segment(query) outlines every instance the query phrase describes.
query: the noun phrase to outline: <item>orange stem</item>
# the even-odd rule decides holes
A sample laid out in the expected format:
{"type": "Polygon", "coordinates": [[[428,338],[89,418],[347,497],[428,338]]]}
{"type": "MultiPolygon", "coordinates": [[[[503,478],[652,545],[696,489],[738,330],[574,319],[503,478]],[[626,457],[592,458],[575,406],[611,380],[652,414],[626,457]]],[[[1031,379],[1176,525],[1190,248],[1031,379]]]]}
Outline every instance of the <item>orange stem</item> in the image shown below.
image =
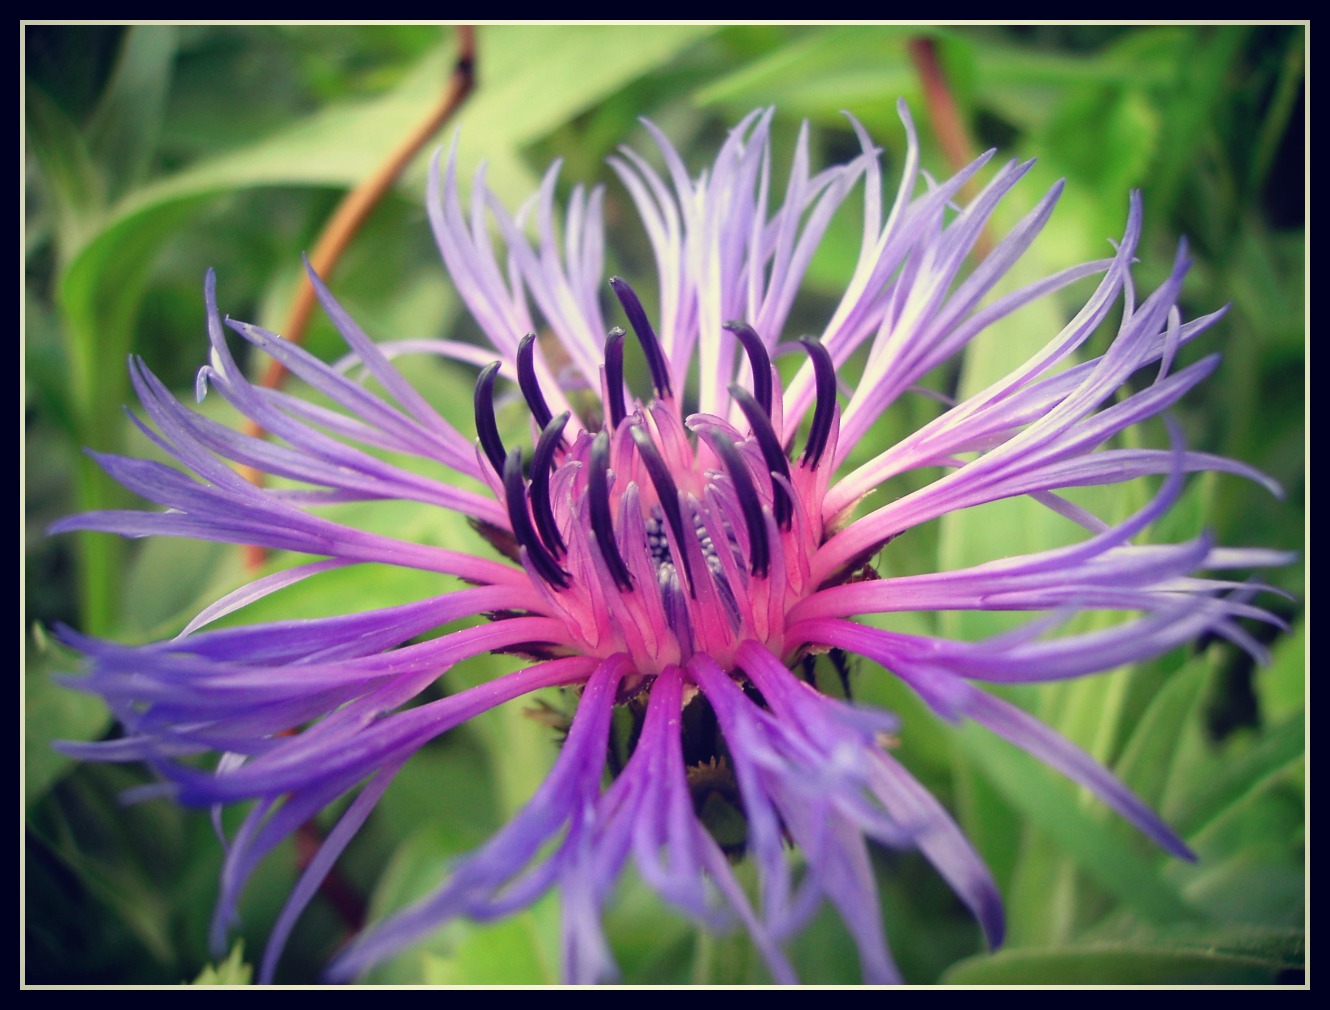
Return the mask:
{"type": "MultiPolygon", "coordinates": [[[[938,57],[935,41],[931,38],[921,37],[910,40],[908,50],[920,78],[929,119],[952,172],[959,172],[975,159],[975,146],[949,86],[938,57]]],[[[991,239],[986,226],[975,245],[974,254],[977,260],[983,260],[991,249],[991,239]]],[[[967,198],[972,197],[978,186],[972,179],[962,190],[967,198]]]]}
{"type": "MultiPolygon", "coordinates": [[[[475,31],[473,26],[460,24],[457,28],[459,49],[446,89],[436,105],[407,135],[374,172],[346,195],[324,228],[309,258],[310,266],[321,277],[328,278],[343,254],[372,211],[387,194],[408,165],[430,139],[458,110],[475,85],[475,31]]],[[[281,332],[288,341],[299,344],[303,339],[317,298],[307,276],[302,276],[298,290],[281,332]]],[[[261,388],[280,389],[288,373],[284,365],[273,359],[259,380],[261,388]]],[[[245,567],[250,570],[260,567],[266,559],[266,549],[247,544],[244,548],[245,567]]],[[[264,474],[250,467],[240,467],[241,475],[257,486],[263,486],[264,474]]],[[[262,438],[266,434],[260,425],[251,420],[245,426],[245,434],[262,438]]]]}

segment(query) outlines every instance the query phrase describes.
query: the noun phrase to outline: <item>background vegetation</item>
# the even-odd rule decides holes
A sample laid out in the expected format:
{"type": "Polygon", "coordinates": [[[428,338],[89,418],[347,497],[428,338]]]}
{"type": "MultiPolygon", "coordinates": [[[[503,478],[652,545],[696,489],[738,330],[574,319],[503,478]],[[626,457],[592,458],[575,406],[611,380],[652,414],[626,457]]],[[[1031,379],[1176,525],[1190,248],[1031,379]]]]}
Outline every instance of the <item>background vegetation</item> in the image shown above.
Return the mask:
{"type": "MultiPolygon", "coordinates": [[[[456,50],[452,30],[432,27],[26,27],[25,447],[26,978],[29,982],[168,983],[196,978],[212,959],[205,943],[222,851],[206,814],[158,802],[124,806],[117,797],[146,778],[139,768],[73,764],[49,749],[52,739],[96,739],[116,732],[98,700],[62,688],[52,678],[75,667],[47,635],[58,621],[127,641],[175,633],[196,609],[245,578],[238,550],[170,541],[128,544],[108,536],[46,538],[54,518],[125,501],[80,450],[146,451],[120,407],[130,401],[125,356],[135,353],[184,396],[205,354],[201,278],[215,267],[223,312],[275,328],[286,313],[307,251],[342,194],[364,177],[437,96],[456,50]]],[[[775,136],[787,150],[806,119],[819,165],[856,150],[842,110],[855,114],[885,149],[886,179],[899,168],[904,141],[894,102],[910,102],[934,176],[952,171],[937,136],[957,124],[972,147],[1040,161],[1007,212],[1013,220],[1059,177],[1068,185],[1058,213],[1019,270],[1027,277],[1104,254],[1122,230],[1130,188],[1143,190],[1146,215],[1140,286],[1161,281],[1184,234],[1195,261],[1183,301],[1188,317],[1228,304],[1229,314],[1189,354],[1224,351],[1222,370],[1179,412],[1192,446],[1255,462],[1287,489],[1284,501],[1233,477],[1198,479],[1156,536],[1177,538],[1211,527],[1222,544],[1303,550],[1305,471],[1305,31],[1303,27],[489,26],[479,29],[479,86],[458,119],[463,168],[487,161],[489,184],[515,207],[554,159],[564,160],[560,185],[606,182],[613,271],[652,279],[644,238],[604,159],[622,142],[651,151],[638,116],[659,123],[699,172],[727,128],[753,107],[776,106],[775,136]],[[918,40],[927,40],[957,115],[948,122],[924,96],[918,40]]],[[[902,759],[951,806],[990,862],[1009,904],[1010,943],[986,956],[970,918],[921,859],[884,851],[877,859],[893,948],[909,980],[923,982],[1286,982],[1300,979],[1304,914],[1302,560],[1264,576],[1290,595],[1261,598],[1290,621],[1262,669],[1222,642],[1103,677],[1015,696],[1115,768],[1203,857],[1194,865],[1171,860],[1053,774],[982,733],[941,725],[876,669],[854,670],[855,694],[903,714],[902,759]]],[[[412,761],[342,862],[340,883],[304,915],[278,979],[313,981],[364,905],[377,917],[438,879],[449,857],[480,844],[532,791],[555,754],[554,734],[514,706],[438,740],[412,761]]],[[[424,219],[425,157],[419,158],[357,236],[331,284],[367,331],[383,338],[468,333],[424,219]]],[[[553,900],[497,926],[458,923],[374,974],[378,981],[545,983],[557,979],[557,908],[553,900]]],[[[626,982],[766,981],[745,938],[705,939],[629,880],[609,920],[626,982]]],[[[949,568],[1066,539],[1063,521],[1031,509],[964,513],[891,547],[888,570],[949,568]]],[[[419,577],[390,572],[309,582],[258,605],[264,616],[344,612],[431,592],[419,577]]],[[[242,981],[291,885],[300,854],[281,849],[249,888],[240,934],[246,947],[208,979],[242,981]]],[[[972,387],[1062,323],[1051,306],[978,343],[961,368],[934,377],[941,390],[972,387]]],[[[829,913],[794,943],[795,961],[808,982],[858,981],[853,946],[829,913]]],[[[849,212],[814,265],[804,307],[810,330],[847,276],[859,233],[849,212]]],[[[417,382],[440,404],[468,403],[470,376],[421,364],[417,382]]],[[[970,637],[995,630],[985,619],[920,615],[912,627],[970,637]]],[[[411,535],[457,537],[456,520],[413,511],[392,520],[411,535]]],[[[884,445],[937,408],[921,398],[875,436],[884,445]]],[[[316,319],[307,342],[325,358],[341,353],[331,325],[316,319]]],[[[1124,515],[1151,491],[1096,505],[1124,515]]],[[[455,680],[493,675],[480,663],[455,680]]]]}

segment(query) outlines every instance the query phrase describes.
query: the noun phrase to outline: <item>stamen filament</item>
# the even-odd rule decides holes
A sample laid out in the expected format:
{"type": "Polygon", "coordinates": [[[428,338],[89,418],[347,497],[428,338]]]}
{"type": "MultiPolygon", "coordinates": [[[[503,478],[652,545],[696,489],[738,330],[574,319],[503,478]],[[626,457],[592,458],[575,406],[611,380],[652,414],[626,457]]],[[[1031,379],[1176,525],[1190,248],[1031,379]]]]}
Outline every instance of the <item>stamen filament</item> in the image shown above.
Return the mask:
{"type": "Polygon", "coordinates": [[[804,453],[801,459],[801,466],[816,469],[830,437],[836,404],[836,378],[834,364],[828,351],[816,338],[805,336],[799,341],[807,350],[815,371],[815,411],[804,453]]]}
{"type": "Polygon", "coordinates": [[[543,396],[534,367],[534,350],[536,338],[534,333],[528,333],[519,344],[517,356],[517,366],[519,386],[538,428],[543,429],[549,424],[553,416],[543,396]]]}
{"type": "Polygon", "coordinates": [[[732,321],[724,324],[723,328],[732,333],[738,338],[749,359],[752,370],[753,382],[753,396],[765,416],[769,419],[771,415],[772,403],[772,382],[770,357],[761,338],[751,326],[741,321],[732,321]]]}
{"type": "Polygon", "coordinates": [[[535,522],[543,541],[557,558],[566,553],[566,544],[558,529],[553,510],[550,492],[550,478],[556,450],[563,441],[562,434],[572,414],[566,411],[557,417],[550,420],[545,426],[533,454],[531,469],[530,494],[535,522]]]}
{"type": "Polygon", "coordinates": [[[532,565],[543,579],[551,585],[560,588],[568,588],[571,576],[559,566],[537,537],[528,514],[525,484],[522,474],[522,460],[520,448],[515,448],[508,454],[502,472],[506,502],[513,534],[519,545],[525,548],[532,565]]]}
{"type": "MultiPolygon", "coordinates": [[[[659,499],[661,508],[677,542],[682,544],[685,530],[681,513],[677,488],[665,462],[648,433],[635,424],[630,430],[639,455],[649,475],[659,499]]],[[[695,598],[691,565],[686,551],[681,551],[682,568],[689,588],[689,595],[695,598]]]]}
{"type": "Polygon", "coordinates": [[[474,410],[477,433],[482,449],[497,475],[504,475],[506,453],[497,426],[494,409],[493,390],[495,378],[501,366],[501,362],[495,361],[482,370],[477,379],[474,392],[474,410]]]}
{"type": "MultiPolygon", "coordinates": [[[[609,434],[603,430],[595,436],[589,462],[588,487],[591,527],[607,567],[617,586],[625,593],[633,590],[633,582],[629,570],[619,550],[613,527],[609,495],[609,481],[608,476],[610,445],[609,434]]],[[[623,334],[619,331],[620,340],[623,334]]]]}
{"type": "Polygon", "coordinates": [[[773,480],[773,509],[776,520],[782,529],[789,530],[792,518],[792,504],[787,489],[790,473],[788,461],[767,415],[763,410],[759,401],[741,387],[736,384],[730,387],[730,391],[749,423],[769,471],[774,476],[784,477],[785,481],[773,480]]]}
{"type": "Polygon", "coordinates": [[[749,540],[749,567],[753,575],[760,578],[767,575],[769,567],[769,548],[766,525],[762,513],[762,506],[750,474],[739,450],[723,433],[718,431],[715,437],[708,440],[726,468],[735,486],[736,496],[743,513],[749,540]]]}
{"type": "Polygon", "coordinates": [[[653,387],[658,398],[665,399],[672,396],[669,368],[663,349],[640,301],[629,284],[620,277],[611,277],[609,283],[619,300],[644,351],[651,374],[653,387]]]}
{"type": "Polygon", "coordinates": [[[627,413],[624,399],[623,368],[623,343],[625,332],[622,328],[613,327],[607,335],[604,357],[607,405],[609,416],[608,426],[611,431],[617,429],[627,413]]]}

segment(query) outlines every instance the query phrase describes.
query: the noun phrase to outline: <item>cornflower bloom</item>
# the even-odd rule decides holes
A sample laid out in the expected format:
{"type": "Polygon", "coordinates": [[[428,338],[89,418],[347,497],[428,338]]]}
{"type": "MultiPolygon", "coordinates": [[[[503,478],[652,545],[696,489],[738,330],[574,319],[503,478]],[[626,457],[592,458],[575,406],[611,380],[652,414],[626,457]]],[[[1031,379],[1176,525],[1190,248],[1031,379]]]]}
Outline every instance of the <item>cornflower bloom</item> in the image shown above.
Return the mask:
{"type": "Polygon", "coordinates": [[[317,559],[262,578],[215,602],[172,641],[133,647],[67,633],[90,669],[76,686],[102,695],[126,728],[123,739],[66,748],[91,760],[150,762],[181,804],[255,803],[228,847],[214,929],[219,945],[256,863],[322,808],[358,789],[291,894],[270,941],[262,975],[268,979],[293,923],[404,763],[423,745],[480,712],[542,688],[565,687],[577,703],[554,768],[524,809],[430,893],[361,936],[335,960],[334,977],[350,978],[459,915],[493,920],[561,890],[564,978],[587,983],[616,974],[600,915],[628,861],[663,900],[709,928],[745,927],[778,983],[796,980],[782,945],[827,900],[854,936],[866,982],[899,981],[881,921],[868,843],[918,848],[972,910],[994,946],[1003,940],[1002,901],[984,864],[945,810],[886,749],[894,717],[823,693],[797,672],[806,657],[834,650],[863,657],[902,681],[946,720],[974,720],[1083,785],[1167,851],[1187,859],[1187,846],[1101,765],[1020,709],[977,686],[1069,679],[1159,654],[1208,633],[1260,652],[1235,620],[1263,616],[1230,581],[1192,573],[1278,563],[1271,551],[1216,549],[1208,539],[1144,547],[1131,541],[1171,506],[1188,471],[1217,470],[1265,479],[1242,464],[1183,449],[1105,447],[1120,433],[1165,411],[1217,367],[1213,356],[1174,370],[1174,355],[1220,315],[1183,322],[1176,305],[1188,261],[1184,247],[1159,290],[1139,299],[1130,276],[1142,224],[1135,195],[1114,253],[996,297],[993,290],[1043,228],[1061,191],[1055,186],[979,263],[965,267],[994,211],[1031,165],[1008,163],[961,209],[955,205],[988,156],[941,184],[920,173],[915,132],[902,104],[908,151],[898,192],[884,219],[878,153],[857,123],[861,155],[814,175],[802,132],[781,202],[770,185],[769,111],[744,118],[699,178],[651,124],[665,174],[628,149],[612,165],[635,203],[656,256],[658,307],[653,317],[626,280],[609,277],[613,313],[604,312],[602,193],[576,189],[560,221],[552,169],[526,209],[512,216],[476,176],[468,210],[460,196],[455,155],[434,167],[427,208],[446,267],[491,347],[440,340],[374,344],[314,276],[318,297],[352,352],[351,363],[332,367],[273,333],[219,316],[211,275],[205,288],[212,361],[198,373],[197,396],[212,388],[274,439],[251,438],[182,406],[139,359],[129,364],[150,440],[181,465],[98,455],[108,474],[167,511],[105,511],[66,519],[57,529],[192,537],[304,553],[317,559]],[[1030,361],[853,469],[845,461],[887,409],[1001,318],[1078,281],[1097,278],[1088,300],[1030,361]],[[879,578],[869,563],[900,533],[957,510],[1023,495],[1085,528],[1074,545],[937,574],[879,578]],[[202,630],[251,601],[331,569],[372,562],[456,577],[467,585],[415,603],[332,618],[202,630]],[[804,273],[836,209],[862,184],[863,240],[853,275],[821,334],[794,342],[786,324],[804,273]],[[465,514],[491,544],[476,555],[350,528],[320,510],[331,503],[394,499],[465,514]],[[475,438],[449,425],[392,364],[401,353],[426,353],[481,366],[474,393],[475,438]],[[854,621],[857,615],[951,610],[1036,612],[1042,617],[977,643],[882,630],[854,621]],[[1123,523],[1111,526],[1056,491],[1164,475],[1153,501],[1123,523]],[[456,664],[492,651],[530,656],[528,667],[437,700],[411,703],[456,664]],[[331,405],[250,384],[227,346],[227,328],[301,378],[331,405]],[[501,433],[494,406],[503,391],[529,411],[530,456],[501,433]],[[645,355],[652,396],[633,399],[624,380],[625,332],[623,318],[645,355]],[[1068,615],[1085,610],[1123,611],[1121,623],[1094,632],[1055,634],[1068,615]],[[722,840],[704,811],[714,793],[742,812],[743,831],[722,840]],[[869,498],[889,478],[920,469],[942,474],[894,501],[869,498]],[[614,708],[627,708],[626,756],[607,777],[614,708]],[[731,862],[741,852],[756,865],[755,895],[740,885],[731,862]],[[280,488],[254,487],[233,463],[285,479],[280,488]],[[1116,332],[1102,354],[1081,349],[1116,319],[1116,332]],[[480,615],[490,621],[429,638],[448,623],[480,615]],[[772,357],[797,354],[784,383],[772,357]],[[415,470],[384,459],[387,452],[422,462],[415,470]],[[469,487],[438,478],[441,468],[471,480],[469,487]],[[195,756],[221,753],[210,771],[195,756]]]}

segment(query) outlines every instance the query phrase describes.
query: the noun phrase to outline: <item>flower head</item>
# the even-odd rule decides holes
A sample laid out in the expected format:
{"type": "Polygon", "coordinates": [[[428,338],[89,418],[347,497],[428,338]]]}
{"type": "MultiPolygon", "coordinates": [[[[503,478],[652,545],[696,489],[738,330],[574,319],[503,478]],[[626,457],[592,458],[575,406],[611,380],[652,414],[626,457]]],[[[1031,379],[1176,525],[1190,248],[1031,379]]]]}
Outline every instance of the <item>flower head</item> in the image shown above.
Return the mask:
{"type": "Polygon", "coordinates": [[[803,135],[781,202],[770,185],[769,114],[753,113],[734,130],[708,173],[693,178],[666,139],[649,126],[667,166],[663,177],[631,149],[615,162],[656,253],[655,312],[625,279],[604,280],[600,194],[576,190],[562,222],[555,213],[553,170],[523,213],[511,216],[477,177],[466,209],[452,157],[431,181],[429,213],[447,269],[491,347],[445,341],[371,342],[316,278],[318,296],[352,352],[351,366],[332,366],[255,325],[222,320],[207,282],[211,362],[197,378],[274,437],[242,435],[181,405],[140,360],[130,363],[148,437],[182,466],[100,455],[109,474],[167,511],[88,513],[58,528],[185,536],[302,552],[316,559],[258,580],[216,602],[173,640],[134,648],[68,634],[90,661],[83,688],[101,694],[127,728],[123,740],[69,748],[92,759],[150,761],[183,804],[257,801],[229,847],[215,926],[219,942],[256,862],[320,809],[359,789],[289,899],[268,949],[267,975],[300,911],[403,764],[424,744],[480,712],[544,687],[567,687],[577,704],[554,769],[522,812],[417,903],[361,936],[333,966],[348,978],[456,916],[503,917],[557,886],[563,897],[564,974],[570,982],[612,978],[616,967],[599,916],[629,861],[664,901],[711,928],[746,927],[778,982],[795,980],[781,945],[824,900],[834,904],[857,943],[865,981],[897,980],[878,909],[868,843],[919,848],[1000,944],[1001,900],[986,867],[943,808],[886,749],[894,717],[823,694],[796,672],[804,658],[826,652],[864,656],[949,720],[973,719],[1082,784],[1165,849],[1186,858],[1188,848],[1102,766],[1015,706],[976,686],[1073,678],[1158,654],[1209,632],[1259,652],[1234,619],[1265,616],[1226,582],[1192,573],[1279,562],[1270,552],[1217,549],[1206,540],[1143,547],[1131,541],[1173,504],[1186,471],[1221,470],[1264,479],[1239,463],[1189,451],[1110,447],[1115,435],[1164,412],[1217,366],[1214,357],[1174,370],[1173,356],[1219,316],[1183,321],[1176,306],[1188,259],[1183,248],[1161,288],[1139,299],[1130,277],[1142,220],[1136,197],[1114,254],[997,296],[994,291],[1046,222],[1060,193],[1056,187],[976,264],[975,243],[1029,164],[1007,164],[961,209],[955,206],[987,157],[941,184],[921,176],[911,121],[901,107],[910,147],[897,197],[883,222],[878,154],[859,126],[860,156],[812,175],[803,135]],[[1095,285],[1086,303],[1034,358],[885,451],[848,465],[865,434],[919,380],[1004,316],[1081,280],[1095,285]],[[880,578],[871,563],[899,534],[959,509],[1023,495],[1086,529],[1072,546],[941,573],[880,578]],[[203,630],[258,598],[333,568],[374,562],[458,577],[466,587],[402,606],[332,618],[203,630]],[[853,275],[821,333],[795,340],[787,321],[807,266],[833,214],[861,186],[864,238],[853,275]],[[395,499],[465,514],[489,542],[475,554],[348,527],[324,506],[395,499]],[[474,437],[451,426],[395,368],[394,355],[424,352],[476,365],[474,437]],[[885,630],[854,621],[858,615],[945,610],[1028,611],[1042,615],[999,637],[972,643],[885,630]],[[1127,521],[1111,526],[1055,492],[1163,474],[1156,497],[1127,521]],[[226,327],[301,377],[327,404],[251,385],[228,349],[226,327]],[[438,700],[412,703],[457,663],[498,650],[530,656],[528,667],[438,700]],[[1056,634],[1064,618],[1083,609],[1129,614],[1104,630],[1056,634]],[[642,349],[651,393],[637,400],[625,380],[625,344],[642,349]],[[627,755],[606,785],[614,708],[628,711],[627,755]],[[896,499],[870,496],[893,476],[940,470],[941,475],[896,499]],[[503,398],[523,403],[529,436],[504,435],[495,413],[503,398]],[[280,489],[258,488],[234,472],[235,463],[284,479],[280,489]],[[707,812],[720,796],[743,825],[728,835],[707,812]],[[756,895],[734,876],[740,853],[756,864],[756,895]],[[440,626],[479,615],[489,622],[430,638],[440,626]],[[1086,348],[1093,333],[1117,321],[1102,353],[1086,348]],[[211,771],[190,759],[220,753],[211,771]],[[443,467],[471,484],[438,479],[443,467]]]}

